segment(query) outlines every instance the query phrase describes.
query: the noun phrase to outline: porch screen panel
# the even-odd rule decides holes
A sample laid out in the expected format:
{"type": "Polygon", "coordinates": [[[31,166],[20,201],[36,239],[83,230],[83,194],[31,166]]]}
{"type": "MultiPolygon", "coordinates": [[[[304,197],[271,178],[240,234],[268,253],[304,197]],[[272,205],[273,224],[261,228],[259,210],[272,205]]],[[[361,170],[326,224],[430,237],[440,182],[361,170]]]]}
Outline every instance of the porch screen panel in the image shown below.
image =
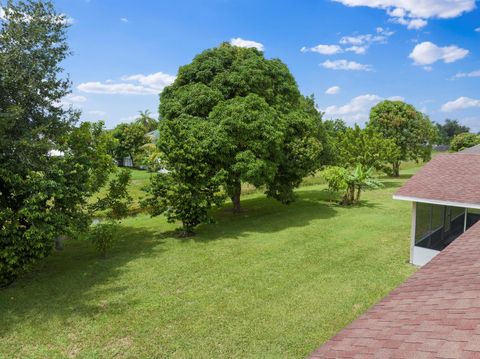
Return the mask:
{"type": "Polygon", "coordinates": [[[415,243],[419,242],[423,239],[430,234],[431,228],[431,205],[423,203],[416,203],[416,218],[415,239],[415,243]]]}

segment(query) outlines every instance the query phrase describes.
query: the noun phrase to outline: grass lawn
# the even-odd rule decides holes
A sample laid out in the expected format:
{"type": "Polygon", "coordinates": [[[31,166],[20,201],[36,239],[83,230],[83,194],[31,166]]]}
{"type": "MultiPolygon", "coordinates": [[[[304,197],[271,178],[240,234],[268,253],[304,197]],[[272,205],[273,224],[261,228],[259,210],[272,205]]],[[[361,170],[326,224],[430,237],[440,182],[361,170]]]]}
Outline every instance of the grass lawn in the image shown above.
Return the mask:
{"type": "Polygon", "coordinates": [[[73,357],[87,358],[108,357],[150,358],[157,357],[194,358],[230,357],[303,358],[406,279],[415,269],[407,264],[409,252],[410,203],[392,200],[392,194],[416,168],[408,168],[400,179],[385,179],[385,188],[364,194],[362,207],[342,208],[328,201],[329,195],[324,186],[312,180],[298,191],[299,201],[287,207],[255,193],[243,197],[244,212],[236,217],[226,207],[214,213],[218,224],[200,226],[196,238],[178,239],[172,233],[176,226],[168,223],[161,217],[152,219],[143,214],[124,220],[121,236],[106,259],[100,259],[89,242],[78,240],[67,242],[64,252],[55,253],[9,287],[0,291],[0,357],[38,358],[73,357]]]}

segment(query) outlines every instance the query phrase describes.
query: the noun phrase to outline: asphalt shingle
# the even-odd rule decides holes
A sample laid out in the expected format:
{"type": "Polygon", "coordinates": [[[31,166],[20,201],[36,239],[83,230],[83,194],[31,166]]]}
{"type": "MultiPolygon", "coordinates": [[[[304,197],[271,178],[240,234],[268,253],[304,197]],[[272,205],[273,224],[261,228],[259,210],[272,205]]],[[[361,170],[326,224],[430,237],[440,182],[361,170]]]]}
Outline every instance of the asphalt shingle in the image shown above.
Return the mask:
{"type": "Polygon", "coordinates": [[[480,222],[473,226],[427,264],[373,307],[313,353],[310,358],[480,358],[480,222]]]}

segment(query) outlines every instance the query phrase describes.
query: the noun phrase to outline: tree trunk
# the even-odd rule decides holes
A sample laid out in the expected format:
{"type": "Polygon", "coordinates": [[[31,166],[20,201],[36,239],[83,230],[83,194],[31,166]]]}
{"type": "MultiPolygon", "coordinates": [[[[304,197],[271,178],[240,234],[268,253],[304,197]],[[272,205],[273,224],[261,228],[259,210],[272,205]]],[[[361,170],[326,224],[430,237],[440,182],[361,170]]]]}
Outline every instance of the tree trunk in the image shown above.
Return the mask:
{"type": "Polygon", "coordinates": [[[361,193],[361,187],[358,187],[357,190],[356,197],[355,201],[358,202],[359,202],[361,193]]]}
{"type": "Polygon", "coordinates": [[[347,188],[341,203],[343,205],[351,205],[354,203],[355,199],[355,186],[353,185],[349,185],[347,188]]]}
{"type": "Polygon", "coordinates": [[[235,213],[239,213],[241,210],[241,205],[240,201],[241,193],[241,184],[242,183],[238,182],[232,187],[231,198],[233,206],[233,212],[235,213]]]}
{"type": "Polygon", "coordinates": [[[399,177],[399,173],[400,161],[395,161],[394,163],[393,161],[392,168],[392,173],[393,177],[399,177]]]}
{"type": "Polygon", "coordinates": [[[188,237],[195,236],[194,228],[190,225],[187,223],[182,221],[182,230],[179,234],[180,237],[188,237]]]}

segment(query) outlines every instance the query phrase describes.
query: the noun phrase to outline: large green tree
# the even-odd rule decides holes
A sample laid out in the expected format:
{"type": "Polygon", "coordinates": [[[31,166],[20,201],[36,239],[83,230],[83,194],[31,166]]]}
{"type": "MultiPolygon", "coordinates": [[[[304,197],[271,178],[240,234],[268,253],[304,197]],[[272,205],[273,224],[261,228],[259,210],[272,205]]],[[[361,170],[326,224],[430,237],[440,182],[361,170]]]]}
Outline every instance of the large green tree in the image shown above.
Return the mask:
{"type": "Polygon", "coordinates": [[[422,113],[416,110],[414,106],[401,101],[394,101],[386,100],[381,102],[372,108],[370,114],[370,119],[367,126],[382,134],[385,138],[393,140],[400,150],[400,156],[391,159],[392,171],[393,176],[399,176],[399,170],[401,161],[412,160],[427,160],[431,158],[432,143],[434,143],[437,137],[437,131],[435,127],[428,117],[422,113]]]}
{"type": "Polygon", "coordinates": [[[70,53],[66,40],[67,18],[56,12],[51,1],[9,1],[3,8],[6,17],[0,23],[0,224],[0,286],[7,285],[34,262],[50,253],[58,236],[70,234],[88,224],[88,218],[82,210],[88,196],[106,181],[112,165],[111,159],[106,153],[106,137],[101,124],[83,124],[79,127],[73,126],[79,114],[60,105],[62,98],[69,93],[70,83],[62,72],[61,63],[70,53]]]}
{"type": "MultiPolygon", "coordinates": [[[[225,43],[216,48],[207,50],[195,57],[191,64],[180,67],[176,81],[161,93],[160,113],[162,117],[160,148],[165,155],[167,168],[176,167],[169,158],[182,140],[175,131],[168,131],[169,127],[177,126],[176,122],[186,121],[202,123],[215,135],[218,146],[201,150],[213,174],[222,170],[224,179],[223,185],[234,206],[235,212],[240,210],[241,183],[247,182],[257,186],[265,186],[267,195],[286,203],[293,201],[293,188],[298,185],[304,176],[316,170],[321,165],[324,137],[321,116],[315,108],[313,100],[302,96],[294,79],[286,65],[277,59],[265,59],[262,52],[252,48],[241,48],[225,43]]],[[[176,161],[190,161],[179,156],[176,161]]]]}

